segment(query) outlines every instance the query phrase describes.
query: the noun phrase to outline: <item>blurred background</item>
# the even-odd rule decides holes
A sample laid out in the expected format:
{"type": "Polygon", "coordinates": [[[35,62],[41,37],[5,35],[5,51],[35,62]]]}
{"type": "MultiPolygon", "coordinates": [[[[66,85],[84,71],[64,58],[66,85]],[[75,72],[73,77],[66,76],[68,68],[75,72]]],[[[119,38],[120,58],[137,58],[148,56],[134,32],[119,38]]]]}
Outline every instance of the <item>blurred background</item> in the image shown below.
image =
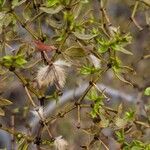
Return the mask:
{"type": "MultiPolygon", "coordinates": [[[[109,97],[109,101],[104,101],[105,105],[117,110],[118,105],[122,102],[124,106],[124,111],[131,107],[136,109],[136,113],[140,116],[141,120],[146,120],[145,107],[150,107],[150,98],[143,95],[143,92],[146,87],[150,86],[150,62],[149,58],[150,52],[150,5],[149,0],[140,0],[134,17],[137,22],[139,27],[136,26],[131,17],[136,0],[131,1],[129,0],[105,0],[104,5],[112,26],[119,27],[122,32],[126,33],[130,32],[133,38],[131,44],[127,45],[127,50],[131,51],[134,55],[126,55],[119,52],[119,58],[121,58],[122,62],[125,66],[129,66],[134,69],[134,73],[130,72],[124,75],[125,79],[134,83],[134,88],[129,85],[125,84],[116,78],[111,70],[109,70],[97,85],[101,90],[105,90],[105,94],[109,97]]],[[[15,129],[23,132],[35,135],[37,131],[39,120],[33,107],[31,107],[23,87],[17,78],[10,71],[5,72],[5,77],[1,72],[0,79],[0,91],[1,97],[7,98],[13,102],[13,105],[3,108],[5,111],[5,117],[0,117],[0,123],[12,129],[13,124],[15,125],[15,129]]],[[[50,126],[50,130],[55,137],[62,135],[69,144],[69,150],[79,150],[84,148],[84,145],[88,144],[93,139],[92,128],[97,132],[99,129],[94,124],[89,114],[90,108],[87,107],[81,110],[81,130],[77,128],[77,111],[76,109],[66,115],[62,118],[55,120],[50,126]]],[[[89,78],[85,77],[82,78],[74,69],[73,67],[67,69],[68,74],[65,87],[63,91],[63,95],[59,97],[59,101],[57,103],[52,100],[45,102],[45,115],[48,117],[62,110],[78,99],[86,88],[88,86],[89,78]]],[[[35,47],[31,41],[33,40],[29,33],[23,28],[22,28],[16,20],[10,23],[8,19],[7,21],[9,25],[5,30],[5,41],[9,44],[5,46],[6,54],[14,54],[18,51],[23,51],[28,54],[28,59],[32,58],[28,65],[32,65],[35,61],[35,60],[40,58],[39,53],[35,53],[35,47]]],[[[109,127],[101,129],[100,134],[101,139],[108,146],[110,150],[116,150],[121,149],[119,144],[116,140],[112,128],[109,127]]],[[[34,17],[35,11],[32,7],[33,6],[27,7],[31,1],[26,0],[23,4],[15,8],[15,11],[17,15],[27,21],[34,17]]],[[[89,0],[89,4],[85,4],[84,11],[88,11],[89,7],[92,10],[90,15],[93,15],[97,20],[101,20],[100,1],[98,0],[89,0]]],[[[2,130],[0,130],[0,148],[10,150],[12,145],[12,141],[13,137],[9,134],[2,130]]],[[[53,30],[49,24],[47,14],[41,16],[42,24],[41,24],[43,33],[48,39],[55,34],[55,30],[53,30]]],[[[145,142],[150,142],[150,129],[146,128],[143,128],[142,132],[136,129],[134,134],[136,134],[145,142]]],[[[27,69],[22,69],[21,72],[29,79],[34,79],[40,65],[38,65],[33,68],[27,69]]],[[[101,144],[97,141],[91,149],[93,150],[106,149],[103,147],[99,148],[101,144]]],[[[34,21],[30,26],[34,31],[38,30],[38,22],[34,21]]],[[[4,41],[4,34],[2,31],[0,36],[1,42],[1,50],[3,46],[2,42],[4,41]]],[[[62,14],[60,13],[53,16],[56,19],[61,20],[62,14]]],[[[49,94],[55,91],[55,87],[50,87],[47,91],[49,94]]],[[[5,7],[9,7],[11,1],[6,0],[5,7]]],[[[45,130],[42,138],[48,138],[48,134],[45,130]]],[[[28,148],[31,149],[36,149],[35,144],[28,148]]],[[[2,13],[6,9],[2,8],[1,7],[0,18],[2,13]]],[[[54,44],[51,40],[49,44],[54,44]]],[[[89,103],[87,99],[87,104],[89,103]]]]}

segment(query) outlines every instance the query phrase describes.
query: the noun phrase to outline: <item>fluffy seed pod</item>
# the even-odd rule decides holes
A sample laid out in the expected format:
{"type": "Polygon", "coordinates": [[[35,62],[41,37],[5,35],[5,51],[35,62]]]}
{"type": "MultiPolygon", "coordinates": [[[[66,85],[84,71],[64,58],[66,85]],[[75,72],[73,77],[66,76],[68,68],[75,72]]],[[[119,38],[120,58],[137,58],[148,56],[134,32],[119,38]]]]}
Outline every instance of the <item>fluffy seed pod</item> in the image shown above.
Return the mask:
{"type": "Polygon", "coordinates": [[[54,143],[55,148],[58,150],[66,150],[67,146],[68,146],[68,142],[61,137],[63,136],[58,136],[60,137],[56,137],[54,143]]]}
{"type": "Polygon", "coordinates": [[[55,84],[56,88],[58,89],[62,89],[64,87],[66,79],[66,73],[65,66],[69,66],[71,65],[66,62],[62,60],[58,60],[56,61],[50,65],[47,65],[42,67],[38,70],[37,77],[36,77],[39,87],[39,88],[46,87],[49,85],[51,85],[55,84]]]}

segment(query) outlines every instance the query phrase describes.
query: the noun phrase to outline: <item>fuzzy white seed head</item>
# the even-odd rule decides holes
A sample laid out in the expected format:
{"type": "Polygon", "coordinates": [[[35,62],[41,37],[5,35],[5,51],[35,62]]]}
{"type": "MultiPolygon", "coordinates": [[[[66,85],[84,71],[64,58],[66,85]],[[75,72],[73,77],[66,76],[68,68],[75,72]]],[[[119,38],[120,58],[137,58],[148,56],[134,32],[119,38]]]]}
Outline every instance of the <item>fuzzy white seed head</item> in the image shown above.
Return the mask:
{"type": "Polygon", "coordinates": [[[54,147],[55,145],[56,150],[66,150],[67,146],[68,146],[68,142],[61,137],[63,136],[58,136],[60,137],[56,137],[54,143],[54,147]]]}
{"type": "Polygon", "coordinates": [[[55,61],[54,64],[59,66],[66,67],[64,66],[69,67],[71,66],[70,63],[67,62],[59,59],[60,60],[55,61]]]}
{"type": "Polygon", "coordinates": [[[109,26],[109,30],[111,35],[114,36],[118,31],[119,33],[120,28],[119,30],[119,27],[109,26]]]}
{"type": "Polygon", "coordinates": [[[38,84],[40,88],[43,87],[48,87],[46,86],[51,85],[55,84],[57,88],[63,88],[65,84],[66,79],[66,75],[65,66],[69,66],[71,65],[66,62],[62,60],[59,60],[55,61],[50,67],[49,65],[41,67],[38,71],[36,79],[37,79],[38,84]]]}

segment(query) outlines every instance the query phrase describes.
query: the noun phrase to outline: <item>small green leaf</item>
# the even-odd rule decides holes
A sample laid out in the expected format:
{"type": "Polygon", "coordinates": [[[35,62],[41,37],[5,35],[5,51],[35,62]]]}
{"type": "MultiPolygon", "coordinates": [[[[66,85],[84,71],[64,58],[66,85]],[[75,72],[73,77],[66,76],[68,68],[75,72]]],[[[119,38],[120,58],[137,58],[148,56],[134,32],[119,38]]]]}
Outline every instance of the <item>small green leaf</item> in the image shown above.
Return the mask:
{"type": "Polygon", "coordinates": [[[11,55],[7,55],[3,57],[3,60],[6,61],[12,61],[12,56],[11,55]]]}
{"type": "Polygon", "coordinates": [[[135,112],[132,110],[131,110],[125,113],[125,119],[129,120],[129,121],[133,119],[134,119],[135,112]]]}
{"type": "Polygon", "coordinates": [[[97,36],[97,34],[94,35],[90,34],[84,34],[76,32],[73,32],[73,33],[78,39],[85,40],[90,40],[97,36]]]}
{"type": "Polygon", "coordinates": [[[49,7],[55,6],[56,5],[60,3],[60,0],[47,0],[46,2],[46,6],[49,7]]]}
{"type": "Polygon", "coordinates": [[[10,55],[7,55],[2,58],[2,62],[4,65],[4,66],[8,67],[12,66],[17,67],[21,67],[28,62],[23,58],[23,55],[18,55],[14,56],[10,55]]]}
{"type": "Polygon", "coordinates": [[[2,106],[11,105],[12,103],[12,102],[6,99],[0,98],[0,106],[2,106]]]}
{"type": "Polygon", "coordinates": [[[59,5],[59,6],[55,8],[41,7],[40,6],[40,10],[42,10],[42,11],[47,13],[50,14],[56,14],[60,12],[64,7],[61,5],[59,5]]]}
{"type": "Polygon", "coordinates": [[[55,20],[51,18],[51,19],[46,20],[48,24],[49,25],[54,28],[59,29],[63,28],[64,24],[65,23],[61,22],[55,20]]]}
{"type": "Polygon", "coordinates": [[[81,74],[86,75],[93,74],[99,72],[100,70],[101,69],[89,66],[83,66],[80,71],[81,74]]]}
{"type": "Polygon", "coordinates": [[[18,58],[17,60],[16,58],[15,65],[20,67],[26,64],[28,62],[26,60],[22,58],[18,58]]]}
{"type": "Polygon", "coordinates": [[[124,78],[114,71],[114,72],[116,76],[119,80],[132,86],[133,87],[132,83],[124,79],[124,78]]]}
{"type": "Polygon", "coordinates": [[[22,138],[19,142],[18,150],[28,150],[29,144],[29,142],[28,144],[26,140],[22,138]]]}
{"type": "Polygon", "coordinates": [[[128,51],[121,46],[117,45],[116,45],[112,47],[114,50],[119,51],[125,54],[129,55],[133,55],[133,53],[132,53],[129,51],[128,51]]]}
{"type": "Polygon", "coordinates": [[[144,92],[144,95],[149,96],[150,96],[150,87],[147,87],[144,92]]]}
{"type": "Polygon", "coordinates": [[[90,90],[90,91],[87,96],[88,99],[93,101],[97,100],[98,95],[96,90],[94,89],[90,90]]]}
{"type": "Polygon", "coordinates": [[[14,8],[21,5],[25,2],[26,2],[26,0],[22,0],[20,1],[16,0],[12,0],[12,8],[14,8]]]}
{"type": "Polygon", "coordinates": [[[103,53],[107,52],[109,47],[105,45],[101,45],[100,47],[99,45],[98,51],[99,53],[103,53]]]}
{"type": "Polygon", "coordinates": [[[71,57],[84,57],[85,56],[85,52],[82,48],[74,46],[71,47],[65,50],[65,54],[71,57]]]}
{"type": "Polygon", "coordinates": [[[117,137],[118,142],[124,142],[125,139],[123,130],[119,131],[116,131],[115,133],[117,137]]]}
{"type": "Polygon", "coordinates": [[[7,55],[2,58],[2,63],[5,65],[3,66],[10,67],[11,66],[13,62],[12,57],[11,55],[7,55]]]}
{"type": "Polygon", "coordinates": [[[99,46],[98,51],[100,53],[105,53],[107,50],[108,52],[108,50],[110,46],[109,42],[110,43],[109,41],[102,38],[103,39],[98,39],[99,46]]]}

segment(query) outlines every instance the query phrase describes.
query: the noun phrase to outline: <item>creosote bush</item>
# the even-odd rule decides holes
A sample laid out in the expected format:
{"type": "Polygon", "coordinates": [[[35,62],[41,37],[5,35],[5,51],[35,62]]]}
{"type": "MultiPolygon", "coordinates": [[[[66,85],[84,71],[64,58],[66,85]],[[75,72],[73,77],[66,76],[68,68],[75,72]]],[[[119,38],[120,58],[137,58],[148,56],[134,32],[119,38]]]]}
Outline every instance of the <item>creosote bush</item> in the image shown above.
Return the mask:
{"type": "Polygon", "coordinates": [[[104,0],[13,0],[0,0],[0,101],[0,148],[6,149],[31,150],[35,149],[39,150],[49,149],[66,150],[64,149],[75,150],[79,149],[94,150],[102,149],[111,150],[119,149],[126,150],[150,150],[150,105],[149,98],[150,94],[149,69],[149,61],[150,56],[148,52],[150,45],[148,36],[150,36],[150,4],[149,0],[124,0],[120,1],[104,0]],[[2,131],[8,132],[8,136],[6,137],[2,131]]]}

